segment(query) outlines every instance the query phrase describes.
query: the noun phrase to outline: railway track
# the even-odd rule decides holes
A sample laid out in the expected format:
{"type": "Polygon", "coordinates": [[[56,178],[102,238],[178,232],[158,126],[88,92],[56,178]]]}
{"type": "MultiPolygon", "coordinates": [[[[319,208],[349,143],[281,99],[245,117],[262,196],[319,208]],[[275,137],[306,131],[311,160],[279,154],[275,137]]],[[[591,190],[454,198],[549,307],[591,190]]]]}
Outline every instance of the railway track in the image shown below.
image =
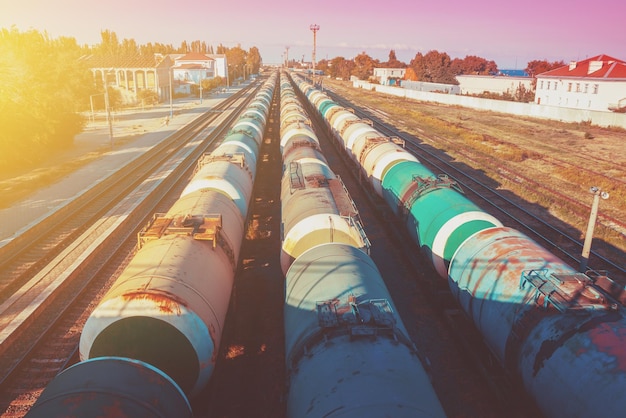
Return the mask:
{"type": "MultiPolygon", "coordinates": [[[[3,294],[17,288],[0,306],[2,317],[0,330],[2,358],[0,362],[0,409],[6,417],[23,416],[45,385],[68,364],[75,360],[80,333],[88,315],[115,279],[128,255],[132,252],[136,244],[136,233],[154,213],[169,207],[183,187],[198,158],[214,144],[227,130],[251,97],[250,92],[256,87],[250,86],[223,102],[218,110],[199,118],[148,152],[141,164],[133,162],[133,167],[123,169],[122,174],[106,181],[107,185],[97,187],[107,189],[87,193],[91,199],[81,195],[80,200],[93,200],[94,204],[72,203],[73,209],[79,213],[91,212],[87,215],[55,215],[72,221],[56,230],[46,231],[44,241],[3,252],[3,268],[12,273],[11,280],[3,281],[3,294]],[[30,264],[27,269],[19,268],[20,261],[30,264]],[[63,235],[62,239],[54,239],[54,235],[63,235]],[[27,284],[14,284],[16,280],[27,284]]],[[[47,223],[61,222],[48,219],[47,223]]]]}
{"type": "MultiPolygon", "coordinates": [[[[356,114],[363,118],[373,120],[374,128],[391,137],[396,137],[404,141],[406,149],[413,153],[416,157],[435,172],[443,173],[450,179],[457,183],[473,201],[507,225],[522,231],[573,266],[578,268],[583,243],[575,236],[579,231],[551,216],[537,216],[534,210],[528,208],[528,203],[522,201],[509,193],[497,190],[497,184],[470,167],[464,166],[454,163],[440,151],[427,146],[423,140],[401,132],[394,127],[382,121],[379,117],[330,91],[329,95],[344,107],[353,108],[356,114]]],[[[590,268],[598,272],[607,272],[611,278],[621,284],[626,286],[626,267],[621,260],[623,253],[605,244],[601,249],[592,250],[590,268]]],[[[511,182],[525,182],[530,189],[541,189],[557,198],[569,203],[567,207],[579,208],[580,217],[588,217],[588,209],[585,205],[555,190],[543,186],[522,173],[516,172],[510,167],[492,159],[488,164],[496,165],[497,171],[511,182]]],[[[445,138],[429,138],[429,142],[446,142],[445,138]]],[[[621,224],[620,220],[605,217],[606,221],[621,224]]],[[[595,248],[600,248],[601,243],[597,243],[595,248]]],[[[466,156],[470,162],[472,156],[466,156]]]]}

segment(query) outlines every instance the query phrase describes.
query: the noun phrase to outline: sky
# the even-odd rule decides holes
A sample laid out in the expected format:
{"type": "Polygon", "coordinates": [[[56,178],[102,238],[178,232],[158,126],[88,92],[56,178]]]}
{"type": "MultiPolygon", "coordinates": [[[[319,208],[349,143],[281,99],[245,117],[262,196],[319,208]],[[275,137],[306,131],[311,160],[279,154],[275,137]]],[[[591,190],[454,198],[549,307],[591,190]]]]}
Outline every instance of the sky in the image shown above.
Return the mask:
{"type": "Polygon", "coordinates": [[[139,44],[155,42],[179,46],[182,41],[204,40],[209,45],[239,46],[245,50],[257,46],[265,64],[281,63],[287,54],[290,59],[311,61],[313,49],[313,23],[321,28],[316,32],[316,61],[340,56],[350,59],[363,52],[376,59],[387,61],[390,50],[394,50],[398,59],[407,63],[420,51],[423,55],[432,50],[447,53],[452,59],[473,55],[495,61],[499,69],[524,69],[531,60],[574,61],[604,54],[626,61],[626,0],[527,0],[517,3],[499,0],[387,0],[379,2],[347,0],[235,0],[231,1],[191,0],[0,0],[0,28],[35,29],[48,34],[52,38],[63,36],[73,37],[81,44],[93,45],[101,42],[101,31],[108,30],[115,32],[119,40],[133,39],[139,44]]]}

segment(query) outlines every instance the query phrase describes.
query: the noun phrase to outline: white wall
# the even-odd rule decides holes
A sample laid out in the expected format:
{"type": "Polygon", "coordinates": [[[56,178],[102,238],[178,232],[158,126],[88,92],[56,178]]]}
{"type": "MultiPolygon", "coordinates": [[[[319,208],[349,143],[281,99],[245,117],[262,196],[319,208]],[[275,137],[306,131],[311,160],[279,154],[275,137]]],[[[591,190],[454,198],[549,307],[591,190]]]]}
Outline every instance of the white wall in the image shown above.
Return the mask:
{"type": "Polygon", "coordinates": [[[491,92],[500,94],[507,93],[513,95],[516,93],[521,84],[528,91],[532,89],[532,79],[529,77],[492,76],[482,75],[484,76],[474,75],[460,75],[455,77],[459,82],[459,86],[462,94],[480,94],[484,92],[491,92]]]}
{"type": "Polygon", "coordinates": [[[626,114],[606,111],[599,111],[565,108],[541,104],[516,102],[478,98],[466,96],[424,92],[395,87],[372,84],[361,80],[354,80],[352,85],[356,88],[362,88],[383,93],[415,100],[462,106],[472,108],[539,118],[557,120],[565,122],[590,122],[595,125],[602,126],[612,126],[626,128],[626,114]]]}

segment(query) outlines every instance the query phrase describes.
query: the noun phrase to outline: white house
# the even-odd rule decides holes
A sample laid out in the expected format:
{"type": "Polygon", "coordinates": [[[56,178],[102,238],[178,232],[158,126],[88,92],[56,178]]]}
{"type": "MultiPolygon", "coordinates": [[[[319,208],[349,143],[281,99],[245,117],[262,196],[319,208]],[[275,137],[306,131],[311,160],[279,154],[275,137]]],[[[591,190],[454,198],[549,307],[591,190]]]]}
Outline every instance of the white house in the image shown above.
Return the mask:
{"type": "Polygon", "coordinates": [[[626,111],[626,62],[606,55],[599,55],[578,62],[572,61],[568,65],[536,75],[537,83],[535,97],[535,104],[602,111],[626,111]]]}
{"type": "Polygon", "coordinates": [[[172,68],[173,79],[180,82],[187,83],[199,84],[202,79],[209,79],[215,77],[215,61],[211,58],[204,54],[192,52],[176,58],[175,58],[173,67],[172,68]]]}
{"type": "Polygon", "coordinates": [[[210,58],[212,58],[215,62],[215,76],[225,78],[227,77],[226,70],[227,72],[227,60],[225,54],[205,54],[210,58]]]}
{"type": "Polygon", "coordinates": [[[532,90],[532,78],[528,77],[497,75],[457,75],[456,78],[459,83],[460,93],[466,95],[481,94],[487,92],[499,94],[506,94],[515,95],[522,87],[526,91],[532,90]]]}
{"type": "Polygon", "coordinates": [[[400,80],[404,79],[406,68],[374,68],[373,76],[380,84],[385,85],[400,85],[400,80]]]}

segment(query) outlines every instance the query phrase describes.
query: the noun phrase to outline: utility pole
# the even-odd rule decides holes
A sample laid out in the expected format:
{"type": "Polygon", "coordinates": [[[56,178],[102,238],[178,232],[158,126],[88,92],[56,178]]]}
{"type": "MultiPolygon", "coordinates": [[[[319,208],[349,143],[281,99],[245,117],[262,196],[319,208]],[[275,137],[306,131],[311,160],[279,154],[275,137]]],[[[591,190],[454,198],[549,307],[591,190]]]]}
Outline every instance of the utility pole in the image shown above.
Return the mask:
{"type": "Polygon", "coordinates": [[[172,67],[170,66],[168,71],[169,81],[169,100],[170,114],[169,118],[172,119],[173,117],[173,96],[172,75],[172,67]]]}
{"type": "Polygon", "coordinates": [[[310,30],[313,31],[313,45],[312,58],[312,62],[313,70],[312,79],[315,80],[316,59],[316,34],[317,32],[320,28],[320,26],[316,24],[312,24],[311,26],[310,24],[310,30]]]}
{"type": "Polygon", "coordinates": [[[591,211],[584,242],[581,261],[579,270],[584,273],[587,269],[587,265],[590,254],[592,240],[597,217],[600,197],[605,200],[609,198],[609,193],[600,191],[602,190],[598,187],[594,186],[590,188],[590,193],[594,195],[591,211]]]}
{"type": "Polygon", "coordinates": [[[289,68],[289,56],[288,54],[290,46],[286,46],[285,49],[286,50],[285,54],[286,68],[289,68]]]}
{"type": "Polygon", "coordinates": [[[111,114],[109,97],[108,82],[108,75],[113,69],[108,69],[105,74],[104,77],[105,97],[105,101],[106,115],[109,131],[110,146],[113,150],[113,138],[112,119],[111,114]]]}

